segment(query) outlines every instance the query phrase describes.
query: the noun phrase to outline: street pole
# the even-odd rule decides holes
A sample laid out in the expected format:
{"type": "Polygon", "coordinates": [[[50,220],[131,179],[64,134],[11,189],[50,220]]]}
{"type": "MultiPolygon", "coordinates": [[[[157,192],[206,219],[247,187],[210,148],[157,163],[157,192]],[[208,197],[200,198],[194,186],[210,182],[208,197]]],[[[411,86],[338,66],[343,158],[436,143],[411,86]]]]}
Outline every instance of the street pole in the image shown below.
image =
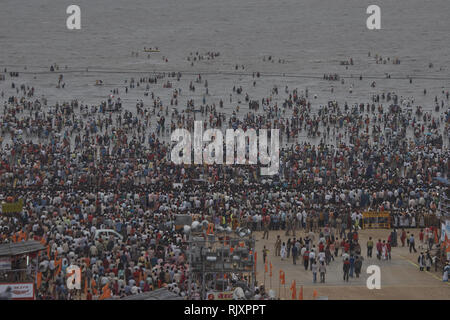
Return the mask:
{"type": "Polygon", "coordinates": [[[189,247],[188,245],[189,251],[189,270],[188,287],[189,285],[188,292],[188,296],[191,300],[192,298],[192,280],[191,280],[193,272],[192,271],[192,236],[190,232],[189,235],[189,241],[188,239],[189,247]]]}

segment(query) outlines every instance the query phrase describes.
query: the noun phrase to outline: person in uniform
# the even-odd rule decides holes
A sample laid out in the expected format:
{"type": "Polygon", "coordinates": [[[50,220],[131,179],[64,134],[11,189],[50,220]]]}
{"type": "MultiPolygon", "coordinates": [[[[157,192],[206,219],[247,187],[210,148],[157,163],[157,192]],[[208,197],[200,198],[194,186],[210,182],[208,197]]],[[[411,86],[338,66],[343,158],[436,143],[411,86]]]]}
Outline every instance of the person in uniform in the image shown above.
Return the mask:
{"type": "Polygon", "coordinates": [[[281,247],[281,243],[280,234],[279,236],[278,234],[277,239],[275,243],[275,256],[280,256],[281,247]]]}

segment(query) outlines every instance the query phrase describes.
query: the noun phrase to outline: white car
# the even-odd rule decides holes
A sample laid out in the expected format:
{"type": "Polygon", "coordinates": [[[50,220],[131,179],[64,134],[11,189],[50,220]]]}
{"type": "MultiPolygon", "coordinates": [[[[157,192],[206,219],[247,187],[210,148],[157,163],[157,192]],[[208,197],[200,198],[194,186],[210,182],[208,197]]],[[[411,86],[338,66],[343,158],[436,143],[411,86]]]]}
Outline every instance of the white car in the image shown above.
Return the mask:
{"type": "Polygon", "coordinates": [[[110,229],[100,229],[96,230],[94,235],[94,239],[103,238],[108,238],[112,236],[113,238],[117,238],[122,241],[123,240],[123,236],[114,230],[110,229]]]}

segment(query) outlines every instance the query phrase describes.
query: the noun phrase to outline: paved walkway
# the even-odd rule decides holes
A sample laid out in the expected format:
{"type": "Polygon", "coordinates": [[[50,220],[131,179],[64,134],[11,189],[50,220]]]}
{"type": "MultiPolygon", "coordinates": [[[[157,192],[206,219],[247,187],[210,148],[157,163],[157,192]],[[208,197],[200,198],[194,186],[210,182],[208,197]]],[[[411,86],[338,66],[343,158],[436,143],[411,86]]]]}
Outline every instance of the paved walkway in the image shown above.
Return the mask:
{"type": "MultiPolygon", "coordinates": [[[[270,282],[269,271],[265,276],[266,289],[272,288],[281,299],[291,299],[290,286],[295,279],[297,287],[297,298],[302,285],[304,299],[312,299],[315,289],[318,297],[326,296],[330,299],[352,300],[357,299],[450,299],[450,284],[442,282],[442,275],[439,271],[434,273],[434,265],[431,272],[420,272],[417,262],[419,252],[410,254],[407,247],[397,247],[392,249],[392,261],[379,261],[374,253],[372,258],[366,258],[366,243],[370,235],[375,243],[379,239],[386,240],[390,232],[389,230],[361,230],[359,235],[364,261],[360,278],[350,278],[348,283],[343,281],[342,257],[335,258],[327,267],[326,282],[313,284],[311,271],[305,271],[302,260],[297,260],[297,265],[293,265],[292,258],[282,261],[280,257],[275,257],[274,243],[277,235],[280,235],[283,242],[287,242],[288,237],[284,235],[284,231],[271,231],[268,240],[262,240],[262,232],[255,233],[257,241],[256,246],[258,254],[257,271],[257,278],[260,283],[264,283],[264,265],[262,261],[262,249],[264,245],[269,249],[268,261],[272,263],[272,283],[270,282]],[[381,270],[381,290],[369,290],[366,285],[367,279],[370,275],[366,272],[368,265],[378,265],[381,270]],[[279,269],[284,271],[286,275],[286,286],[281,286],[279,291],[279,269]]],[[[410,231],[418,238],[419,229],[411,229],[410,231]]],[[[296,232],[296,237],[305,237],[304,231],[296,232]]]]}

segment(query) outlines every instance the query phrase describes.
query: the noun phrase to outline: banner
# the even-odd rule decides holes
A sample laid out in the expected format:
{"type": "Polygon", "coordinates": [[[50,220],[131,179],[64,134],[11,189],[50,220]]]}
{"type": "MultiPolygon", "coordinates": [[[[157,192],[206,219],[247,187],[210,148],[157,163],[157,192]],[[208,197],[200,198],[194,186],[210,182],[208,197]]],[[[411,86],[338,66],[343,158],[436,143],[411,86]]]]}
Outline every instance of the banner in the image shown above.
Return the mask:
{"type": "Polygon", "coordinates": [[[17,202],[11,203],[3,203],[2,206],[2,213],[19,213],[22,211],[23,207],[23,199],[21,199],[17,202]]]}
{"type": "Polygon", "coordinates": [[[209,292],[207,295],[207,299],[210,300],[232,300],[233,298],[233,291],[225,291],[221,292],[209,292]]]}
{"type": "Polygon", "coordinates": [[[11,258],[9,257],[0,257],[0,270],[11,270],[11,258]]]}
{"type": "Polygon", "coordinates": [[[363,212],[363,217],[362,221],[363,229],[377,229],[381,228],[388,229],[390,228],[390,220],[391,220],[389,211],[379,211],[381,212],[373,211],[369,211],[367,212],[363,212]]]}
{"type": "Polygon", "coordinates": [[[32,283],[3,283],[5,284],[0,284],[0,295],[4,296],[4,293],[8,287],[11,287],[12,291],[12,299],[15,300],[34,300],[34,284],[32,283]]]}
{"type": "Polygon", "coordinates": [[[440,241],[443,242],[445,241],[446,229],[446,224],[442,223],[441,226],[441,237],[440,241]]]}

